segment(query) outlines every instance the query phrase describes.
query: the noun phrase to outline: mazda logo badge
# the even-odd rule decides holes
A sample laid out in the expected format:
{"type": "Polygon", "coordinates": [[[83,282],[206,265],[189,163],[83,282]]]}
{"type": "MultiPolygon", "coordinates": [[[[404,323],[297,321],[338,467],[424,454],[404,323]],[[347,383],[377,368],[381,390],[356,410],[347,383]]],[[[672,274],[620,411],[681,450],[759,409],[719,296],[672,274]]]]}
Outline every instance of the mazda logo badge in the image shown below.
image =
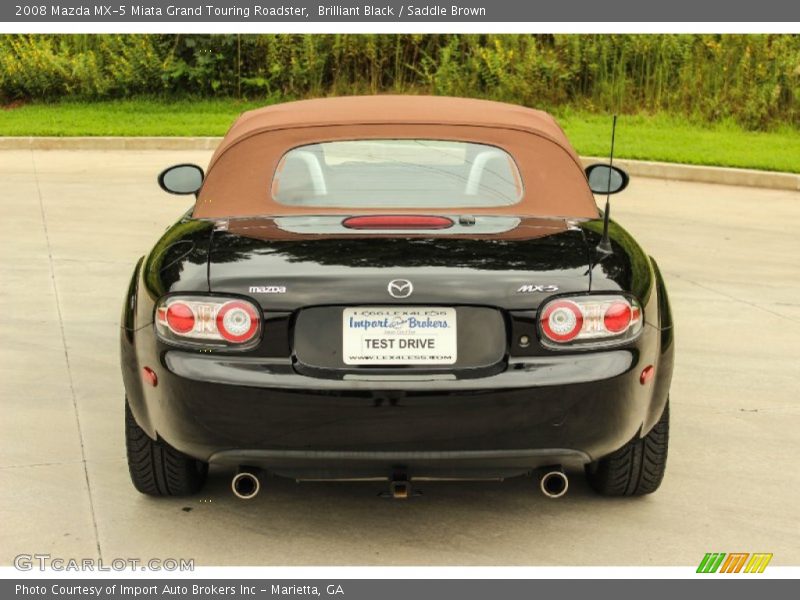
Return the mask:
{"type": "Polygon", "coordinates": [[[413,293],[413,286],[410,281],[402,279],[397,279],[389,282],[387,290],[391,296],[398,299],[408,298],[413,293]]]}

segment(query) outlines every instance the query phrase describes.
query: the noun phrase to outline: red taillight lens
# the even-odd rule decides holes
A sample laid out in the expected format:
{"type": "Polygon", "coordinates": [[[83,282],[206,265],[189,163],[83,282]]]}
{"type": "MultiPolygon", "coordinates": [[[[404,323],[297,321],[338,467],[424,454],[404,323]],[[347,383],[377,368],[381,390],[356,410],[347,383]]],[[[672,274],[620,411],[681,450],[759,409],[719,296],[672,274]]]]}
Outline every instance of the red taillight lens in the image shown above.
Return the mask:
{"type": "Polygon", "coordinates": [[[194,328],[195,322],[195,315],[190,306],[182,302],[174,302],[169,305],[166,310],[166,321],[169,327],[174,333],[183,334],[190,332],[194,328]]]}
{"type": "Polygon", "coordinates": [[[543,345],[553,348],[583,346],[609,346],[633,340],[638,334],[643,326],[641,308],[635,299],[619,295],[604,295],[598,294],[555,299],[542,305],[540,310],[539,323],[543,345]]]}
{"type": "Polygon", "coordinates": [[[246,300],[212,296],[186,296],[169,296],[160,300],[156,308],[156,332],[161,340],[178,345],[198,347],[223,347],[246,349],[255,344],[261,329],[261,311],[255,304],[246,300]]]}
{"type": "Polygon", "coordinates": [[[343,220],[342,225],[347,228],[356,229],[378,229],[382,230],[403,229],[445,229],[453,226],[453,222],[450,218],[439,216],[415,215],[368,215],[364,216],[349,217],[343,220]]]}
{"type": "Polygon", "coordinates": [[[218,331],[226,340],[236,343],[243,343],[253,338],[258,329],[259,321],[259,315],[253,308],[251,304],[240,301],[227,302],[217,313],[216,322],[218,331]]]}
{"type": "Polygon", "coordinates": [[[620,333],[625,331],[631,322],[632,314],[631,306],[627,302],[621,301],[616,301],[609,305],[604,314],[604,325],[607,330],[612,333],[620,333]]]}
{"type": "Polygon", "coordinates": [[[583,315],[578,305],[573,302],[565,300],[561,300],[549,304],[543,313],[541,319],[542,330],[548,338],[554,341],[561,342],[566,342],[572,340],[580,333],[583,323],[583,315]]]}

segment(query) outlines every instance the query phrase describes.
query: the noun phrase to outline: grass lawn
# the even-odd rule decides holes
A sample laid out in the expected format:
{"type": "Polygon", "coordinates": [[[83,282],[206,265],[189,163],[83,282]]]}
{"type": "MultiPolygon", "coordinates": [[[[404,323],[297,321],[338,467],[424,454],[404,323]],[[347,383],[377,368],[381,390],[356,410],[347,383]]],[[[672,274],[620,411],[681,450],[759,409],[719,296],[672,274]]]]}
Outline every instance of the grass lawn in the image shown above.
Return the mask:
{"type": "MultiPolygon", "coordinates": [[[[258,102],[242,102],[234,100],[161,101],[141,99],[92,103],[29,104],[11,108],[0,108],[0,136],[222,136],[238,113],[263,104],[258,102]]],[[[693,124],[682,118],[662,114],[642,115],[621,115],[618,122],[616,155],[623,158],[737,167],[800,173],[800,127],[790,127],[768,132],[749,132],[729,122],[713,126],[693,124]]],[[[557,117],[580,154],[603,156],[609,151],[611,116],[564,110],[557,117]]]]}

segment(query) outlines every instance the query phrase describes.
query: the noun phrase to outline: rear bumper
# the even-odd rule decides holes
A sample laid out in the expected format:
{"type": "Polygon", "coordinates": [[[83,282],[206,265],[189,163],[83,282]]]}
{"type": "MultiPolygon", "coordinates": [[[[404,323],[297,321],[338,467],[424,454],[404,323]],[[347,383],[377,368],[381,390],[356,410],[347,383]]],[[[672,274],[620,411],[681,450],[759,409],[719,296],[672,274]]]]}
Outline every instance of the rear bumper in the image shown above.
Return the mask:
{"type": "MultiPolygon", "coordinates": [[[[136,353],[134,347],[155,349],[149,340],[123,348],[123,371],[129,400],[137,422],[154,437],[158,436],[187,455],[216,464],[259,466],[288,477],[311,478],[380,477],[400,468],[413,477],[498,477],[516,475],[547,464],[583,464],[612,452],[640,433],[660,394],[657,383],[639,384],[639,372],[656,357],[643,358],[642,348],[513,360],[502,373],[476,379],[449,380],[434,376],[397,380],[325,379],[305,376],[295,372],[289,360],[202,355],[174,350],[136,353]],[[156,370],[159,380],[158,387],[142,386],[138,373],[145,364],[156,370]]],[[[136,333],[149,339],[148,327],[136,333]]]]}
{"type": "Polygon", "coordinates": [[[408,451],[404,452],[356,451],[293,451],[271,450],[230,450],[218,452],[211,456],[209,462],[230,467],[236,467],[244,465],[262,468],[277,475],[304,480],[347,479],[385,479],[398,474],[414,479],[426,478],[445,479],[491,479],[511,477],[526,473],[535,468],[548,465],[582,465],[590,461],[587,455],[579,451],[555,448],[544,449],[477,451],[473,450],[453,451],[408,451]]]}

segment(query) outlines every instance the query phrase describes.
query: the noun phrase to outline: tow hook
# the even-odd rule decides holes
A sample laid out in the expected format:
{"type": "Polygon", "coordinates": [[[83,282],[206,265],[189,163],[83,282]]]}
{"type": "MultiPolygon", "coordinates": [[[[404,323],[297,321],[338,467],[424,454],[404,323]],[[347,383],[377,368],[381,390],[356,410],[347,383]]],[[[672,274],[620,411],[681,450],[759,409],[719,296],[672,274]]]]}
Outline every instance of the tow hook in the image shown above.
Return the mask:
{"type": "Polygon", "coordinates": [[[412,494],[412,484],[408,481],[400,480],[390,481],[389,490],[390,495],[395,499],[408,499],[412,494]]]}
{"type": "Polygon", "coordinates": [[[398,500],[405,500],[410,498],[413,496],[420,496],[422,492],[413,489],[411,482],[406,474],[400,473],[395,473],[390,479],[389,488],[388,492],[381,493],[381,496],[388,497],[398,500]]]}

